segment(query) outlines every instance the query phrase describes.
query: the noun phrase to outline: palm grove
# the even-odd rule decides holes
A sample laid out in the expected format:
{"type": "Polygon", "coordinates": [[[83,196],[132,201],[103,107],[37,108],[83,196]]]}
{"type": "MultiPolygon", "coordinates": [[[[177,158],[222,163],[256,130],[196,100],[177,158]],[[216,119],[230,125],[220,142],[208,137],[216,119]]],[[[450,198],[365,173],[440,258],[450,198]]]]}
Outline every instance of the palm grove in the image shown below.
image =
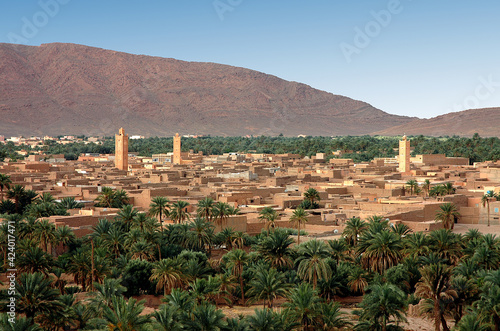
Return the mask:
{"type": "MultiPolygon", "coordinates": [[[[368,219],[350,218],[339,240],[301,240],[300,230],[307,221],[308,211],[302,207],[314,208],[319,196],[313,189],[306,192],[301,207],[297,208],[290,219],[290,229],[276,227],[279,211],[267,207],[260,212],[260,218],[265,224],[264,230],[254,238],[226,227],[216,234],[214,225],[224,225],[227,217],[239,213],[238,209],[207,197],[198,203],[195,214],[186,212],[189,203],[182,201],[171,202],[165,197],[154,197],[146,214],[129,205],[126,192],[103,187],[96,205],[120,208],[114,220],[101,219],[84,238],[76,238],[69,227],[55,227],[43,217],[66,214],[68,209],[83,207],[71,198],[56,201],[48,194],[39,195],[3,179],[2,204],[5,219],[0,232],[4,271],[9,263],[8,222],[16,226],[17,308],[16,324],[9,323],[6,313],[1,314],[0,325],[2,330],[346,330],[402,330],[409,304],[419,304],[421,311],[433,321],[436,330],[449,330],[453,324],[457,330],[500,330],[500,239],[471,230],[462,236],[451,231],[453,217],[459,216],[453,204],[444,204],[436,216],[446,228],[428,233],[413,233],[404,225],[394,225],[381,217],[373,216],[368,219]],[[352,317],[341,313],[338,297],[363,295],[363,299],[352,317]],[[220,307],[258,304],[252,316],[226,317],[220,307]],[[146,294],[161,296],[162,304],[153,313],[145,314],[145,301],[134,298],[146,294]],[[295,244],[292,233],[297,233],[299,243],[295,244]],[[68,274],[74,282],[68,283],[68,274]]],[[[0,297],[3,312],[9,299],[5,290],[0,297]]]]}

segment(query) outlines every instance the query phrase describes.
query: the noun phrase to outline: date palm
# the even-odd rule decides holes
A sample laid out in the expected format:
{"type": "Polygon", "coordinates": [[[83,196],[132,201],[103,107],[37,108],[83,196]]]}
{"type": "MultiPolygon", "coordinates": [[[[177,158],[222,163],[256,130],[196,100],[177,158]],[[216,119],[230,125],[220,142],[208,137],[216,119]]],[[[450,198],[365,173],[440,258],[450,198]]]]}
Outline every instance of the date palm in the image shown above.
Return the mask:
{"type": "Polygon", "coordinates": [[[200,217],[204,218],[208,221],[212,221],[213,213],[214,201],[213,199],[209,197],[205,197],[205,198],[199,201],[197,207],[197,215],[200,217]]]}
{"type": "Polygon", "coordinates": [[[220,331],[224,329],[226,325],[223,312],[211,304],[204,303],[195,307],[191,314],[192,318],[187,320],[185,323],[187,329],[192,330],[215,331],[220,331]]]}
{"type": "Polygon", "coordinates": [[[41,244],[41,248],[46,252],[48,252],[49,245],[54,244],[57,239],[55,225],[47,220],[45,219],[37,222],[36,223],[34,231],[34,238],[38,240],[41,244]]]}
{"type": "Polygon", "coordinates": [[[405,238],[404,243],[405,247],[403,251],[406,256],[413,257],[417,257],[424,256],[428,254],[430,250],[429,244],[429,240],[426,234],[422,232],[417,232],[409,235],[405,238]]]}
{"type": "Polygon", "coordinates": [[[164,259],[160,261],[155,262],[152,270],[152,274],[150,280],[157,283],[156,290],[159,291],[162,289],[165,296],[171,292],[173,288],[180,287],[185,283],[186,279],[184,272],[184,267],[182,261],[178,259],[172,259],[164,259]]]}
{"type": "Polygon", "coordinates": [[[7,198],[14,200],[15,207],[16,213],[21,214],[24,207],[22,203],[26,195],[26,191],[23,186],[17,184],[9,188],[6,194],[7,198]]]}
{"type": "Polygon", "coordinates": [[[451,230],[441,229],[430,232],[429,240],[431,251],[438,255],[440,258],[445,259],[453,263],[457,263],[461,256],[463,252],[463,248],[461,235],[458,235],[451,232],[451,230]]]}
{"type": "Polygon", "coordinates": [[[265,207],[260,211],[259,215],[259,219],[264,222],[265,222],[265,227],[269,234],[269,230],[272,229],[274,233],[274,231],[276,224],[276,220],[278,219],[279,215],[276,210],[275,210],[271,207],[265,207]]]}
{"type": "Polygon", "coordinates": [[[487,225],[490,226],[490,201],[495,198],[497,198],[497,194],[496,196],[493,191],[489,191],[484,195],[483,195],[481,199],[481,203],[483,207],[486,207],[487,211],[487,225]]]}
{"type": "Polygon", "coordinates": [[[457,209],[455,205],[451,203],[446,203],[442,205],[441,204],[440,208],[436,214],[435,219],[437,221],[441,221],[445,229],[453,229],[454,227],[454,219],[460,217],[460,214],[457,209]]]}
{"type": "Polygon", "coordinates": [[[215,203],[212,208],[212,217],[215,219],[216,223],[222,226],[223,222],[231,215],[230,205],[219,201],[219,202],[215,203]]]}
{"type": "Polygon", "coordinates": [[[268,308],[272,309],[274,300],[287,295],[290,285],[286,281],[283,273],[279,273],[276,269],[258,268],[252,279],[249,283],[250,288],[247,295],[253,296],[252,301],[263,300],[265,309],[266,301],[268,308]]]}
{"type": "Polygon", "coordinates": [[[62,198],[57,204],[60,208],[69,209],[79,209],[84,207],[84,204],[80,202],[77,202],[74,197],[64,197],[66,198],[62,198]]]}
{"type": "Polygon", "coordinates": [[[300,244],[300,233],[301,229],[300,228],[301,224],[305,224],[308,220],[307,218],[308,214],[305,210],[301,208],[297,208],[293,213],[290,219],[290,221],[292,224],[297,226],[298,232],[297,244],[300,244]]]}
{"type": "Polygon", "coordinates": [[[418,187],[418,182],[415,180],[411,179],[406,182],[406,188],[410,191],[410,195],[414,195],[413,194],[419,186],[418,187]]]}
{"type": "Polygon", "coordinates": [[[150,206],[149,213],[152,216],[157,216],[161,226],[163,232],[163,217],[166,216],[168,217],[169,213],[170,205],[170,201],[167,197],[158,196],[153,198],[152,198],[150,206]]]}
{"type": "Polygon", "coordinates": [[[30,248],[17,256],[16,263],[19,271],[31,273],[40,272],[46,275],[54,263],[52,256],[48,254],[38,247],[30,247],[30,248]]]}
{"type": "Polygon", "coordinates": [[[394,323],[397,327],[402,322],[406,322],[405,313],[406,308],[407,308],[406,295],[402,290],[395,285],[388,283],[376,284],[368,287],[368,293],[364,296],[360,306],[363,309],[360,314],[360,321],[371,323],[369,324],[380,326],[380,330],[384,331],[388,330],[388,326],[394,323]]]}
{"type": "Polygon", "coordinates": [[[189,224],[190,228],[190,234],[188,238],[188,242],[192,248],[202,250],[206,250],[211,251],[211,247],[213,243],[214,237],[214,226],[209,222],[202,218],[197,217],[189,224]]]}
{"type": "Polygon", "coordinates": [[[0,173],[0,190],[1,200],[3,203],[4,199],[4,189],[10,189],[12,182],[12,181],[10,178],[10,176],[0,173]]]}
{"type": "Polygon", "coordinates": [[[306,200],[310,201],[310,204],[313,205],[315,201],[321,201],[319,193],[316,189],[312,188],[309,188],[303,195],[306,200]]]}
{"type": "Polygon", "coordinates": [[[387,231],[381,231],[365,242],[362,250],[360,246],[357,252],[361,259],[362,265],[366,268],[378,273],[383,274],[388,269],[398,264],[398,263],[402,258],[402,254],[403,244],[401,238],[395,233],[387,231]]]}
{"type": "Polygon", "coordinates": [[[266,261],[270,263],[272,267],[279,269],[283,269],[291,267],[293,265],[292,256],[292,251],[290,247],[293,243],[293,239],[289,236],[287,232],[283,230],[278,230],[272,233],[267,237],[262,237],[257,245],[257,251],[263,256],[266,261]]]}
{"type": "Polygon", "coordinates": [[[185,201],[180,200],[173,203],[171,209],[170,213],[170,217],[174,222],[175,223],[182,223],[186,220],[190,219],[189,213],[187,212],[187,208],[190,204],[189,203],[185,201]]]}
{"type": "Polygon", "coordinates": [[[426,196],[430,195],[429,194],[430,188],[431,188],[431,184],[429,179],[425,179],[423,184],[422,187],[424,191],[426,196]]]}
{"type": "Polygon", "coordinates": [[[311,240],[300,245],[297,252],[299,256],[295,262],[298,267],[297,269],[297,273],[304,281],[312,282],[314,290],[316,289],[318,280],[326,279],[330,276],[331,270],[327,262],[330,255],[330,250],[326,243],[315,239],[316,240],[311,240]]]}
{"type": "Polygon", "coordinates": [[[233,275],[239,279],[241,294],[242,305],[245,301],[244,282],[243,275],[244,269],[248,262],[249,258],[248,254],[244,251],[240,249],[234,249],[226,254],[224,257],[227,261],[227,265],[233,275]]]}
{"type": "Polygon", "coordinates": [[[346,226],[342,234],[348,244],[355,246],[357,245],[359,236],[368,228],[368,224],[360,219],[361,218],[353,217],[346,221],[346,226]]]}
{"type": "Polygon", "coordinates": [[[56,242],[64,247],[66,247],[71,244],[75,241],[76,237],[73,231],[66,225],[62,226],[60,226],[56,228],[56,242]]]}
{"type": "Polygon", "coordinates": [[[145,300],[138,301],[132,297],[128,301],[122,296],[114,296],[112,299],[112,303],[111,307],[105,306],[103,316],[106,321],[107,328],[110,330],[123,331],[134,331],[141,330],[150,323],[150,319],[149,315],[140,315],[144,309],[144,304],[145,300]]]}
{"type": "Polygon", "coordinates": [[[17,302],[16,301],[17,307],[19,313],[24,313],[27,318],[33,318],[37,315],[43,313],[47,313],[53,310],[62,308],[61,304],[57,299],[59,295],[59,290],[52,288],[52,280],[46,277],[41,273],[35,272],[37,273],[24,273],[20,274],[16,290],[17,302]]]}
{"type": "Polygon", "coordinates": [[[139,211],[131,205],[124,205],[117,213],[117,215],[115,219],[125,225],[125,229],[127,232],[130,228],[135,217],[138,215],[139,211]]]}
{"type": "Polygon", "coordinates": [[[321,302],[321,301],[316,290],[307,283],[302,283],[297,287],[290,291],[288,301],[283,305],[286,309],[287,315],[290,320],[292,320],[302,326],[303,330],[309,330],[309,327],[314,324],[319,312],[318,308],[321,302]]]}
{"type": "Polygon", "coordinates": [[[444,319],[445,308],[448,303],[453,301],[457,297],[457,293],[452,287],[450,282],[451,268],[442,264],[432,264],[422,267],[420,270],[422,277],[420,281],[416,285],[416,289],[415,294],[417,297],[426,299],[431,306],[432,304],[432,314],[434,321],[435,330],[440,331],[442,323],[446,323],[444,319]]]}
{"type": "Polygon", "coordinates": [[[160,305],[159,309],[154,311],[151,315],[155,321],[152,323],[154,330],[167,331],[179,331],[183,330],[183,325],[181,321],[179,321],[179,317],[175,308],[171,305],[160,305]]]}

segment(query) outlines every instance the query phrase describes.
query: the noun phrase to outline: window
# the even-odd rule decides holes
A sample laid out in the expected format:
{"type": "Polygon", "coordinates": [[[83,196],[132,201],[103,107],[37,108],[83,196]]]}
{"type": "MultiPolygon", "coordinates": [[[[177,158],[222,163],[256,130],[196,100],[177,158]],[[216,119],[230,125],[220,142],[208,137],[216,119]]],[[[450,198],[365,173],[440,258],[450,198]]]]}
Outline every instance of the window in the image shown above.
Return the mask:
{"type": "Polygon", "coordinates": [[[500,212],[499,211],[499,208],[495,208],[494,211],[496,213],[500,212]]]}

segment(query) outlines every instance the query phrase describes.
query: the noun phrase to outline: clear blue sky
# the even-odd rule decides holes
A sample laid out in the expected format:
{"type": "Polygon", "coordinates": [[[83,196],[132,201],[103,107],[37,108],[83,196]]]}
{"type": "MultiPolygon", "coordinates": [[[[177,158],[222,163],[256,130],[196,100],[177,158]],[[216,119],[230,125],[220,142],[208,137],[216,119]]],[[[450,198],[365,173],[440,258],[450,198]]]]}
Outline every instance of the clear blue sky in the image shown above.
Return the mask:
{"type": "Polygon", "coordinates": [[[310,1],[284,0],[119,0],[24,0],[20,1],[3,1],[0,16],[0,42],[20,41],[29,45],[56,42],[76,43],[127,52],[195,61],[214,62],[249,68],[307,84],[315,88],[365,101],[389,113],[423,117],[432,117],[448,112],[471,108],[500,106],[500,2],[496,0],[473,1],[465,0],[314,0],[310,1]],[[37,31],[26,29],[26,24],[38,24],[37,31]],[[377,21],[372,13],[381,13],[377,21]],[[60,3],[58,8],[53,7],[53,2],[60,3]]]}

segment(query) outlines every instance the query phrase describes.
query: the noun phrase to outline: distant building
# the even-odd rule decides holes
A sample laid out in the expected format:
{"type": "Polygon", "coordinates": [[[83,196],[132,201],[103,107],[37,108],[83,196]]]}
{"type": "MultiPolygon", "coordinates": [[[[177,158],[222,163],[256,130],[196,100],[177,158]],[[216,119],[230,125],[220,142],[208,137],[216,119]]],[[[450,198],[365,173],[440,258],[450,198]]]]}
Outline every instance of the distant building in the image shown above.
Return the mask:
{"type": "Polygon", "coordinates": [[[177,132],[173,139],[173,164],[178,165],[180,165],[182,161],[181,160],[181,137],[177,132]]]}
{"type": "Polygon", "coordinates": [[[406,173],[410,171],[410,142],[407,138],[405,134],[402,141],[401,139],[399,142],[399,166],[398,170],[402,173],[406,173]]]}
{"type": "Polygon", "coordinates": [[[128,135],[126,135],[124,129],[120,127],[119,134],[115,135],[115,167],[121,170],[128,170],[128,135]]]}

